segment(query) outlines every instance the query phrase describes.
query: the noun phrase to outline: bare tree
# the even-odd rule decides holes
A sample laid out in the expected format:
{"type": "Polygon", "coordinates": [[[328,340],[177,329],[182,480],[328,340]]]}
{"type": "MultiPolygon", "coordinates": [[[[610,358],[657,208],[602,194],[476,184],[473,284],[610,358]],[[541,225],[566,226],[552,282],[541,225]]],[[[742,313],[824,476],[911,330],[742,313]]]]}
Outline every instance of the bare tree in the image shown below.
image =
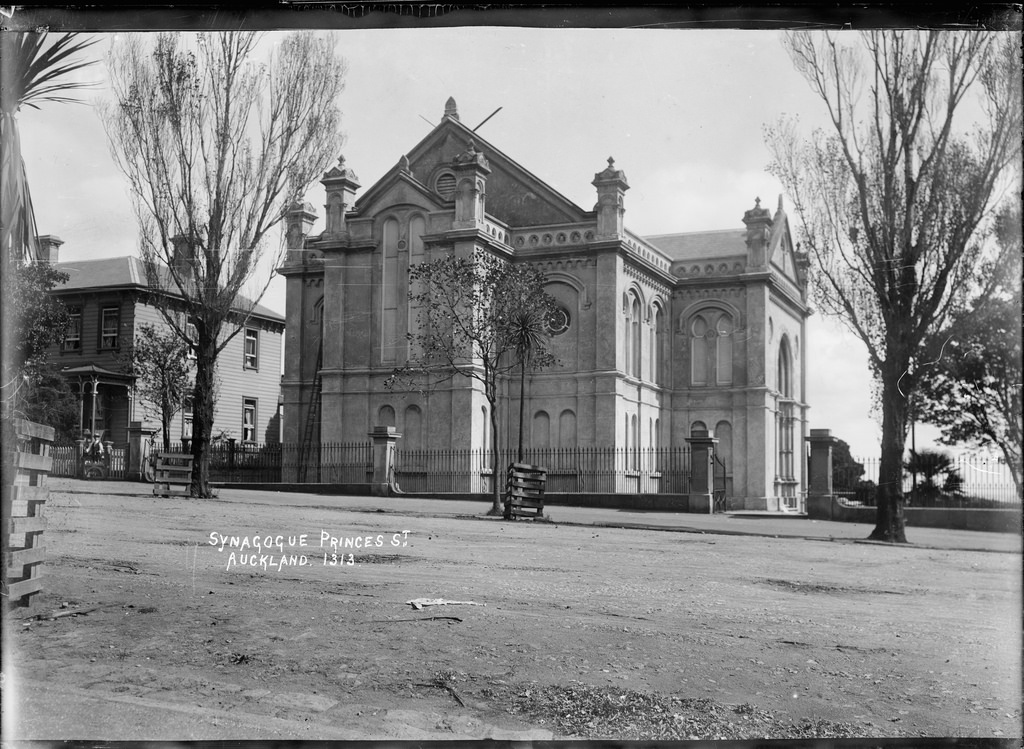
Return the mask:
{"type": "Polygon", "coordinates": [[[386,384],[392,390],[401,383],[424,389],[462,376],[481,383],[488,404],[492,451],[492,507],[488,514],[501,515],[499,460],[498,398],[500,379],[519,369],[522,389],[527,369],[550,366],[555,360],[547,349],[546,319],[557,308],[554,299],[543,290],[545,274],[529,264],[514,264],[483,252],[470,257],[451,256],[413,266],[410,271],[410,301],[416,310],[416,329],[408,334],[413,355],[406,366],[397,368],[386,384]]]}
{"type": "Polygon", "coordinates": [[[779,178],[796,205],[802,243],[812,262],[816,303],[826,313],[838,317],[867,346],[870,367],[880,387],[882,437],[876,523],[870,538],[905,543],[902,485],[902,464],[908,424],[908,399],[918,375],[911,367],[929,333],[939,327],[964,290],[991,226],[995,206],[1002,191],[1019,177],[1021,136],[1021,62],[1018,36],[991,32],[911,31],[874,31],[859,35],[859,44],[847,44],[851,35],[793,32],[784,41],[794,63],[825,107],[831,126],[802,141],[792,118],[766,129],[766,140],[774,158],[769,170],[779,178]],[[981,122],[972,128],[964,120],[974,106],[981,122]]]}
{"type": "Polygon", "coordinates": [[[338,152],[342,144],[338,98],[344,87],[345,63],[333,53],[334,40],[303,31],[283,38],[272,52],[269,64],[260,62],[257,48],[262,36],[253,33],[229,32],[191,36],[159,33],[149,47],[140,35],[129,35],[112,48],[109,64],[113,100],[102,107],[102,118],[117,164],[128,179],[140,228],[141,251],[153,297],[170,327],[196,352],[192,448],[196,466],[191,489],[192,496],[209,496],[208,450],[214,413],[216,362],[219,353],[242,328],[269,283],[270,273],[255,294],[241,295],[245,285],[257,277],[259,264],[270,251],[268,234],[338,152]]]}
{"type": "Polygon", "coordinates": [[[163,444],[168,448],[171,443],[170,431],[172,419],[182,408],[189,392],[193,387],[191,380],[192,365],[187,344],[174,332],[147,324],[142,324],[131,347],[117,357],[125,371],[136,378],[135,391],[145,404],[155,410],[161,422],[163,444]]]}

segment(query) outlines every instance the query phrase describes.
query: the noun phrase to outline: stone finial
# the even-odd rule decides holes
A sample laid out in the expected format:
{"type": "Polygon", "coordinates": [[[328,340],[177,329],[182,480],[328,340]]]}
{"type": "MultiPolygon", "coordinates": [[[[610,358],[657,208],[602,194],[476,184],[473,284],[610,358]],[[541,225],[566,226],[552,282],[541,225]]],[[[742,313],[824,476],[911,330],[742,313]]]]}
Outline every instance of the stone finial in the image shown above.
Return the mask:
{"type": "Polygon", "coordinates": [[[347,180],[354,183],[358,187],[358,178],[355,173],[351,169],[347,167],[344,155],[339,155],[338,164],[326,172],[324,176],[324,180],[330,180],[334,181],[343,180],[347,180]]]}
{"type": "Polygon", "coordinates": [[[744,213],[743,222],[749,226],[751,223],[763,223],[765,220],[770,221],[771,214],[768,210],[761,207],[761,202],[759,196],[755,200],[755,207],[749,210],[744,213]]]}
{"type": "Polygon", "coordinates": [[[608,157],[607,161],[608,165],[604,170],[596,174],[594,180],[593,184],[600,182],[609,182],[613,181],[620,182],[628,189],[628,184],[626,177],[623,171],[615,168],[614,157],[608,157]]]}
{"type": "Polygon", "coordinates": [[[466,150],[456,155],[453,160],[454,164],[459,166],[469,164],[476,164],[489,169],[489,165],[484,154],[476,149],[474,141],[470,139],[466,150]]]}
{"type": "Polygon", "coordinates": [[[449,117],[455,120],[459,120],[459,116],[456,103],[454,97],[449,97],[445,103],[444,117],[449,117]]]}
{"type": "Polygon", "coordinates": [[[404,173],[410,173],[410,163],[407,155],[403,154],[400,158],[398,164],[400,171],[404,173]]]}

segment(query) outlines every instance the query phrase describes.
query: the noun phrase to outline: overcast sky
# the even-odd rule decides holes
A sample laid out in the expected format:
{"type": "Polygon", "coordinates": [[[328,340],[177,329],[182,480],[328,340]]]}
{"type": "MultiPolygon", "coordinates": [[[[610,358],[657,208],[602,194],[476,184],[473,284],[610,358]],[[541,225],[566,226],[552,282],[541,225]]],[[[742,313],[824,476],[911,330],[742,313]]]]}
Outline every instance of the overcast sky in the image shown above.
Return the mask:
{"type": "MultiPolygon", "coordinates": [[[[769,160],[761,129],[782,115],[799,113],[803,129],[824,125],[822,107],[793,68],[775,32],[762,30],[536,29],[464,28],[337,31],[337,50],[348,62],[347,84],[340,103],[347,140],[343,154],[366,190],[431,129],[441,118],[447,97],[455,97],[462,122],[473,129],[500,106],[502,110],[479,129],[484,138],[586,210],[597,200],[591,181],[611,155],[632,186],[625,197],[625,225],[642,235],[742,227],[742,216],[758,197],[773,210],[782,188],[765,170],[769,160]]],[[[100,122],[90,105],[50,105],[41,111],[27,110],[20,114],[24,154],[41,234],[56,234],[64,240],[62,261],[136,254],[136,227],[123,179],[111,158],[100,122]]],[[[815,313],[808,330],[810,427],[827,428],[850,444],[855,455],[878,456],[880,427],[871,413],[869,376],[863,344],[815,313]]],[[[278,276],[263,303],[284,313],[284,283],[278,276]]],[[[101,84],[88,98],[102,97],[105,72],[99,65],[82,75],[101,84]]],[[[318,183],[307,197],[322,214],[323,192],[318,183]]],[[[928,444],[938,432],[921,427],[917,445],[928,444]]],[[[110,36],[95,34],[101,41],[105,52],[110,36]]]]}

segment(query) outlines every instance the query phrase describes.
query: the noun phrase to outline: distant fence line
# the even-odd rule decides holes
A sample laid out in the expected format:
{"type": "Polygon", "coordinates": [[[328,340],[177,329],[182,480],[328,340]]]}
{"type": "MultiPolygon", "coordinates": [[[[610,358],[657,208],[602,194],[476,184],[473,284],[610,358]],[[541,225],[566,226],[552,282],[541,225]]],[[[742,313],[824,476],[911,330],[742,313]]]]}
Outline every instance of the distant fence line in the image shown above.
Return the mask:
{"type": "MultiPolygon", "coordinates": [[[[626,449],[619,447],[552,448],[524,449],[522,461],[547,468],[547,492],[628,493],[648,494],[689,493],[690,452],[688,447],[626,449]]],[[[373,447],[371,442],[309,444],[275,443],[266,444],[218,442],[210,446],[210,481],[229,483],[278,483],[286,473],[298,476],[301,483],[369,483],[373,473],[373,447]]],[[[486,492],[493,486],[492,451],[481,449],[410,449],[396,448],[394,479],[402,491],[413,493],[486,492]]],[[[78,444],[55,446],[54,475],[78,476],[80,457],[78,444]]],[[[109,478],[125,478],[126,447],[112,448],[109,478]]],[[[502,450],[497,457],[501,483],[506,466],[520,459],[516,450],[502,450]]],[[[161,442],[146,446],[147,450],[164,451],[161,442]]],[[[177,441],[169,447],[176,452],[185,448],[177,441]]]]}
{"type": "MultiPolygon", "coordinates": [[[[944,492],[947,496],[946,502],[967,506],[1008,506],[1021,505],[1021,498],[1014,484],[1009,467],[1002,459],[971,455],[958,455],[953,458],[951,466],[963,481],[955,491],[944,492]]],[[[836,471],[833,490],[836,494],[866,505],[873,505],[875,500],[874,487],[865,483],[877,484],[880,470],[880,458],[856,459],[864,468],[864,472],[858,477],[854,475],[855,471],[836,471]]],[[[912,495],[914,476],[906,471],[903,476],[902,490],[912,503],[916,500],[912,495]]],[[[941,472],[935,480],[936,485],[942,490],[947,475],[941,472]]],[[[922,486],[925,480],[920,471],[917,476],[918,488],[922,486]]]]}

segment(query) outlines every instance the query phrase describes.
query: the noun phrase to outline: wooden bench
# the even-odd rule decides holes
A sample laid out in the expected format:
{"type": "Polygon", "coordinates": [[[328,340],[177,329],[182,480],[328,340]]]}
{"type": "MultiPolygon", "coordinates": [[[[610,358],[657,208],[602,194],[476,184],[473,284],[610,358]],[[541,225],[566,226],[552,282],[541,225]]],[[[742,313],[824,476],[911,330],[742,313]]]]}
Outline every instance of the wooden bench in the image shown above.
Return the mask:
{"type": "Polygon", "coordinates": [[[187,496],[190,490],[193,466],[193,455],[185,453],[159,452],[156,459],[153,490],[153,494],[166,497],[179,492],[181,496],[187,496]]]}
{"type": "Polygon", "coordinates": [[[504,518],[509,519],[516,519],[520,517],[539,518],[543,517],[545,483],[546,479],[546,468],[529,464],[513,463],[508,468],[507,475],[504,518]]]}
{"type": "Polygon", "coordinates": [[[5,453],[3,463],[2,532],[6,541],[2,557],[2,576],[4,600],[11,606],[30,606],[32,597],[43,589],[42,563],[47,559],[42,537],[46,526],[44,506],[49,494],[46,482],[52,467],[50,445],[54,439],[54,428],[19,419],[13,419],[5,428],[5,437],[14,437],[13,441],[4,440],[5,453]]]}

